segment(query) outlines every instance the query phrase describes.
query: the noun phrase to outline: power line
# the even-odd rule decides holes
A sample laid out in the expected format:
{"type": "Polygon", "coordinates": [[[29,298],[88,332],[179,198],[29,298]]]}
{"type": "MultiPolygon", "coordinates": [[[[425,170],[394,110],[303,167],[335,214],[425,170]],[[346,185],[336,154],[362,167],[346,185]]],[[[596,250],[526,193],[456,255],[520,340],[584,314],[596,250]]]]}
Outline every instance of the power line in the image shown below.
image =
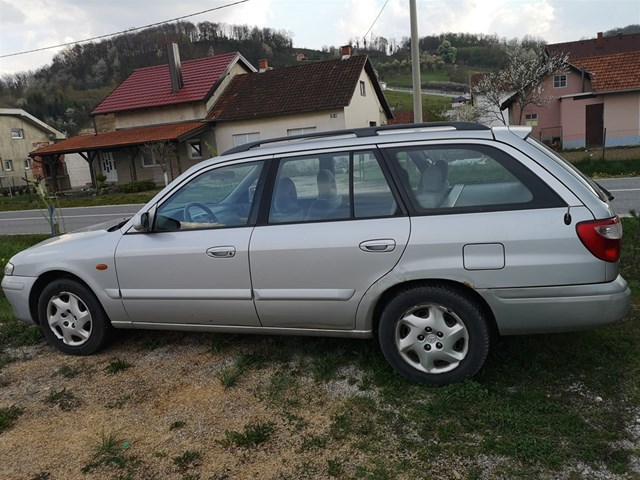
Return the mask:
{"type": "Polygon", "coordinates": [[[22,55],[51,49],[69,46],[79,44],[110,37],[117,35],[136,31],[184,19],[233,6],[250,1],[248,0],[239,0],[232,3],[190,14],[163,21],[158,22],[138,27],[130,28],[122,31],[98,36],[82,40],[75,41],[26,51],[0,55],[0,58],[3,58],[22,55]]]}
{"type": "Polygon", "coordinates": [[[367,31],[362,38],[365,39],[366,39],[366,37],[372,29],[376,23],[386,6],[388,2],[388,0],[386,0],[380,11],[371,25],[367,31]]]}

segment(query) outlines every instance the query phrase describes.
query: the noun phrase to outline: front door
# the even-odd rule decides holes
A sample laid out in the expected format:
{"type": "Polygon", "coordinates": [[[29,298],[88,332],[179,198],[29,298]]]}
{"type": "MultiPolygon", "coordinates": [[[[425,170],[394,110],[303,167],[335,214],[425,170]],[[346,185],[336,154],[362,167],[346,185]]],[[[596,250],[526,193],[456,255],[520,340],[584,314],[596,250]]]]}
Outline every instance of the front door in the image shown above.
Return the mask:
{"type": "Polygon", "coordinates": [[[604,121],[603,117],[604,109],[604,104],[586,105],[586,147],[591,148],[602,147],[604,138],[604,121]]]}
{"type": "Polygon", "coordinates": [[[250,260],[256,308],[262,325],[268,327],[346,330],[354,328],[357,308],[365,292],[380,278],[392,269],[400,258],[408,240],[410,228],[409,217],[401,215],[385,176],[372,151],[356,153],[327,153],[282,159],[279,166],[267,224],[255,227],[250,246],[250,260]]]}
{"type": "Polygon", "coordinates": [[[194,176],[166,200],[161,201],[156,210],[154,223],[151,233],[125,233],[116,250],[116,266],[123,305],[134,325],[214,325],[258,326],[259,322],[253,304],[249,266],[249,242],[253,229],[253,205],[254,193],[263,168],[263,161],[247,164],[238,164],[209,169],[194,176]]]}
{"type": "Polygon", "coordinates": [[[116,167],[116,163],[112,152],[102,152],[101,157],[101,169],[102,173],[106,176],[106,182],[117,183],[118,179],[117,171],[116,167]]]}

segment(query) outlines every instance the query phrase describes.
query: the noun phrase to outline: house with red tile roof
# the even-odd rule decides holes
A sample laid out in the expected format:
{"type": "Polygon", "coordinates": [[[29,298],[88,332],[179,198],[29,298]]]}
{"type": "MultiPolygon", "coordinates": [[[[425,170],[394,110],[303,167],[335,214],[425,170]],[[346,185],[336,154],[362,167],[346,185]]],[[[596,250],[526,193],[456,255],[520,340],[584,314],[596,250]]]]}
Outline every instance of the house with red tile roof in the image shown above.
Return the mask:
{"type": "Polygon", "coordinates": [[[240,54],[236,52],[215,55],[181,63],[176,44],[170,44],[168,50],[169,64],[137,69],[111,92],[90,114],[94,122],[94,132],[77,136],[30,152],[31,158],[62,158],[64,154],[79,153],[89,164],[92,182],[96,186],[96,174],[103,174],[109,183],[125,183],[141,180],[151,180],[160,185],[171,180],[195,163],[211,156],[207,149],[209,144],[215,149],[215,137],[212,123],[206,119],[209,111],[235,76],[255,71],[254,67],[240,54]]]}
{"type": "Polygon", "coordinates": [[[235,77],[206,118],[215,123],[216,143],[220,152],[251,141],[314,132],[373,126],[386,124],[393,115],[381,89],[375,72],[367,56],[351,55],[350,48],[345,47],[341,59],[310,63],[277,69],[269,69],[267,64],[262,65],[259,72],[235,77]]]}
{"type": "Polygon", "coordinates": [[[32,181],[36,178],[43,177],[48,174],[54,181],[53,173],[55,173],[55,181],[62,187],[68,185],[69,179],[61,163],[54,163],[43,164],[32,161],[29,156],[29,152],[35,149],[65,139],[65,135],[29,113],[19,108],[0,108],[0,189],[18,187],[23,188],[27,186],[27,180],[32,181]]]}
{"type": "MultiPolygon", "coordinates": [[[[640,145],[640,34],[624,35],[608,38],[599,33],[596,39],[548,45],[546,50],[551,53],[568,53],[569,63],[565,71],[551,76],[544,81],[544,92],[550,100],[544,107],[527,107],[522,118],[532,128],[534,137],[558,148],[591,148],[640,145]]],[[[516,105],[507,102],[511,123],[520,116],[516,105]]]]}
{"type": "Polygon", "coordinates": [[[255,70],[239,53],[224,54],[180,63],[176,47],[169,48],[169,64],[136,70],[107,96],[91,113],[96,131],[88,135],[81,135],[30,153],[36,157],[79,153],[90,165],[95,185],[95,173],[104,173],[108,182],[121,183],[148,179],[160,184],[172,179],[193,164],[218,152],[254,140],[311,132],[386,124],[393,116],[380,87],[374,69],[366,56],[352,56],[349,48],[345,47],[342,58],[274,69],[264,60],[260,60],[260,71],[255,70]],[[159,151],[149,145],[163,145],[159,151]]]}

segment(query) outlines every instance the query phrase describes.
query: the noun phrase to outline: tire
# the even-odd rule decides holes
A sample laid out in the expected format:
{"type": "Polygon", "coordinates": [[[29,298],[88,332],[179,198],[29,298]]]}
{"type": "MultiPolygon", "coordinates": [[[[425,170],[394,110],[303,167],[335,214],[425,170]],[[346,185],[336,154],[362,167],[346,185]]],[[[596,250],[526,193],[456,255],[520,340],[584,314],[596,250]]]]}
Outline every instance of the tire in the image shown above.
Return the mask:
{"type": "Polygon", "coordinates": [[[75,280],[69,279],[59,279],[53,281],[44,288],[39,298],[38,305],[38,315],[41,328],[48,342],[62,352],[73,355],[89,355],[99,350],[108,344],[111,339],[113,328],[97,298],[89,288],[75,280]]]}
{"type": "Polygon", "coordinates": [[[397,373],[415,382],[433,385],[443,385],[459,382],[472,376],[482,367],[489,349],[489,332],[486,320],[479,305],[467,295],[446,286],[435,285],[416,287],[402,291],[390,300],[383,310],[380,320],[378,335],[381,348],[387,360],[397,373]]]}

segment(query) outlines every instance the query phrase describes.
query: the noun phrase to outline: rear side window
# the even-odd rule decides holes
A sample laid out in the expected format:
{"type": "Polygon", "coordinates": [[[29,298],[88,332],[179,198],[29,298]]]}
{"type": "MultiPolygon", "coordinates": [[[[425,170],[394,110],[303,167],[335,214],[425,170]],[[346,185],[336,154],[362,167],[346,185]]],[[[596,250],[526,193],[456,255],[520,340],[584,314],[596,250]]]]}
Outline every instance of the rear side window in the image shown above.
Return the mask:
{"type": "Polygon", "coordinates": [[[509,210],[558,207],[564,205],[563,201],[542,181],[519,162],[502,151],[494,148],[480,145],[450,145],[440,146],[396,148],[387,150],[393,170],[408,202],[416,213],[442,213],[509,210]]]}

